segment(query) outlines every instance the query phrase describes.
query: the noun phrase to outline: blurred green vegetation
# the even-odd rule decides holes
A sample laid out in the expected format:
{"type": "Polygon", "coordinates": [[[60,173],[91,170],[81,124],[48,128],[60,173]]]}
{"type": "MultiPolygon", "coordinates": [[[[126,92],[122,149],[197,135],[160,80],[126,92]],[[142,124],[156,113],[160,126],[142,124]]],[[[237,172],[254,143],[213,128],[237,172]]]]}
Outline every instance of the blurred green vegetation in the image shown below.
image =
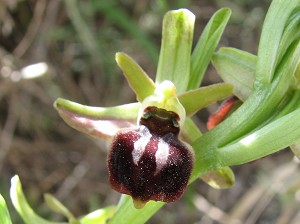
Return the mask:
{"type": "MultiPolygon", "coordinates": [[[[262,22],[271,0],[242,1],[238,0],[169,1],[161,0],[81,0],[49,1],[43,0],[11,1],[0,1],[0,191],[7,201],[14,223],[22,223],[12,208],[9,201],[8,192],[11,177],[15,174],[19,174],[27,196],[33,208],[37,208],[38,213],[50,219],[61,220],[60,216],[50,215],[42,204],[42,194],[49,192],[56,196],[75,214],[79,216],[101,207],[117,203],[120,195],[109,188],[107,180],[106,160],[107,144],[87,137],[68,127],[58,116],[52,105],[56,97],[63,97],[83,104],[97,106],[108,106],[135,101],[135,97],[116,65],[114,58],[116,52],[122,51],[133,57],[150,76],[155,76],[160,44],[162,19],[165,11],[182,7],[190,9],[196,16],[195,42],[212,14],[222,7],[231,7],[232,17],[221,41],[221,45],[234,47],[256,53],[262,22]],[[49,69],[41,77],[30,79],[23,77],[22,68],[40,62],[45,62],[49,69]]],[[[237,180],[235,186],[228,190],[217,191],[210,188],[200,181],[191,185],[181,201],[166,205],[149,223],[225,223],[226,218],[235,217],[242,223],[286,223],[299,215],[299,178],[291,170],[300,168],[293,168],[292,155],[287,152],[282,152],[253,163],[234,168],[237,180]],[[278,178],[280,171],[287,171],[278,178]]],[[[208,109],[197,114],[197,122],[202,130],[209,114],[216,109],[218,105],[212,105],[208,109]]],[[[211,66],[203,80],[205,85],[222,81],[211,66]]]]}

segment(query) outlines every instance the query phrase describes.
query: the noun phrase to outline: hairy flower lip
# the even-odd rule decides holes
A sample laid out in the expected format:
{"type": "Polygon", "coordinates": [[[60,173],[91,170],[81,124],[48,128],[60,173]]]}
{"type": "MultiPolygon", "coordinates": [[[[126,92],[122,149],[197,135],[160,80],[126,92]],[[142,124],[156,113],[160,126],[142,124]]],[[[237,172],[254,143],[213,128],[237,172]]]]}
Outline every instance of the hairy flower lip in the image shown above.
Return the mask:
{"type": "Polygon", "coordinates": [[[109,174],[109,181],[113,189],[121,193],[128,194],[133,198],[134,204],[138,209],[150,200],[168,202],[173,202],[179,199],[186,189],[193,166],[194,160],[194,156],[190,147],[179,139],[180,128],[179,123],[179,116],[174,112],[152,106],[145,108],[144,112],[139,121],[139,126],[134,128],[124,129],[117,133],[113,139],[107,159],[109,174]]]}
{"type": "Polygon", "coordinates": [[[134,149],[134,144],[141,136],[140,128],[137,129],[123,130],[118,133],[113,140],[111,149],[108,155],[109,181],[113,189],[121,193],[128,194],[135,200],[140,201],[145,203],[150,200],[169,202],[173,202],[179,199],[184,192],[188,182],[193,165],[193,154],[188,146],[179,140],[174,133],[170,133],[161,138],[153,134],[145,146],[144,150],[137,163],[133,159],[132,153],[134,149]],[[162,144],[162,152],[158,153],[159,144],[162,144]],[[162,155],[165,153],[166,145],[168,149],[167,155],[162,155]]]}

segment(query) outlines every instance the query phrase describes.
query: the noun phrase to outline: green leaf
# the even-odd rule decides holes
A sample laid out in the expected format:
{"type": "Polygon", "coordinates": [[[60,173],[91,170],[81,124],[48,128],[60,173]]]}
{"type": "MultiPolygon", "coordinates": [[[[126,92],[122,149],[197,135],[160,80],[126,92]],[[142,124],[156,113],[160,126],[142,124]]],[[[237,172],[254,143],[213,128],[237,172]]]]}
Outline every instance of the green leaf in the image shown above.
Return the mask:
{"type": "Polygon", "coordinates": [[[178,98],[180,102],[184,107],[186,111],[187,116],[191,116],[195,114],[196,112],[212,103],[225,98],[231,95],[233,91],[233,86],[230,84],[216,84],[205,87],[202,87],[198,89],[192,90],[189,91],[179,95],[178,98]]]}
{"type": "Polygon", "coordinates": [[[93,212],[86,215],[80,219],[80,223],[83,224],[106,224],[110,218],[114,215],[116,209],[115,206],[110,206],[105,208],[99,209],[93,212]]]}
{"type": "Polygon", "coordinates": [[[298,5],[300,1],[298,0],[288,0],[290,1],[282,0],[273,0],[266,16],[263,27],[259,44],[258,53],[257,69],[256,72],[257,81],[261,83],[270,83],[274,76],[276,65],[280,62],[278,57],[280,44],[283,34],[285,28],[290,16],[293,11],[298,5]]]}
{"type": "Polygon", "coordinates": [[[296,143],[300,138],[300,109],[298,109],[270,123],[258,130],[242,138],[235,143],[218,149],[217,154],[220,161],[223,165],[236,165],[252,161],[270,154],[278,151],[296,143]]]}
{"type": "Polygon", "coordinates": [[[188,86],[188,90],[198,88],[201,83],[212,56],[220,40],[229,19],[232,11],[228,8],[223,8],[216,12],[212,17],[202,33],[192,54],[191,61],[191,65],[190,78],[188,86]]]}
{"type": "Polygon", "coordinates": [[[11,184],[10,195],[12,202],[15,208],[26,224],[68,224],[65,222],[52,222],[45,219],[37,215],[28,203],[23,193],[21,183],[18,176],[14,176],[11,180],[11,184]]]}
{"type": "Polygon", "coordinates": [[[279,47],[278,51],[278,55],[277,57],[279,62],[281,60],[284,55],[284,54],[288,48],[295,40],[299,39],[300,35],[300,6],[299,6],[294,9],[292,14],[286,24],[279,47]]]}
{"type": "MultiPolygon", "coordinates": [[[[279,140],[281,137],[273,135],[274,142],[268,147],[261,141],[261,145],[255,145],[250,151],[245,149],[245,147],[240,148],[236,147],[234,149],[235,155],[240,154],[240,157],[232,157],[234,155],[218,149],[225,147],[230,147],[241,138],[263,126],[264,122],[270,118],[283,99],[290,85],[299,63],[300,53],[300,44],[299,41],[293,44],[287,51],[282,61],[276,71],[276,78],[271,85],[256,85],[248,99],[234,112],[225,120],[213,129],[205,134],[191,145],[195,150],[195,156],[198,161],[195,165],[191,178],[192,180],[196,178],[200,175],[206,172],[215,170],[224,166],[229,166],[235,164],[240,164],[246,161],[247,156],[252,159],[256,159],[281,149],[282,145],[279,140]],[[277,143],[277,149],[273,143],[277,143]],[[222,153],[222,160],[220,157],[220,153],[222,153]]],[[[280,131],[286,130],[287,126],[280,131]]],[[[292,140],[289,145],[293,144],[292,140]]]]}
{"type": "Polygon", "coordinates": [[[118,65],[124,73],[125,76],[130,86],[135,93],[137,97],[137,100],[141,102],[148,96],[152,94],[153,94],[155,88],[155,84],[136,62],[127,55],[123,53],[117,53],[116,56],[116,61],[118,65]]]}
{"type": "Polygon", "coordinates": [[[3,224],[12,224],[8,209],[7,208],[6,202],[5,201],[1,194],[0,195],[0,223],[3,224]]]}
{"type": "Polygon", "coordinates": [[[94,107],[82,105],[71,101],[59,98],[54,102],[54,107],[65,122],[72,127],[77,130],[93,137],[104,139],[110,139],[121,128],[133,127],[136,121],[140,105],[139,103],[135,103],[106,108],[102,107],[94,107]]]}
{"type": "Polygon", "coordinates": [[[52,195],[50,194],[45,194],[44,196],[47,206],[55,212],[56,212],[62,215],[68,219],[70,223],[75,224],[79,223],[79,221],[77,221],[74,215],[59,201],[52,195]]]}
{"type": "Polygon", "coordinates": [[[193,13],[186,9],[178,9],[180,10],[169,11],[165,16],[163,22],[162,40],[159,60],[156,77],[156,83],[159,84],[165,80],[169,80],[173,82],[177,89],[177,93],[181,93],[185,91],[188,85],[190,72],[190,61],[195,17],[193,13]]]}
{"type": "Polygon", "coordinates": [[[252,91],[255,78],[255,72],[257,57],[247,52],[233,48],[222,48],[216,53],[215,53],[212,59],[213,66],[215,67],[218,73],[225,82],[233,85],[234,89],[233,91],[236,96],[243,101],[244,101],[248,98],[252,91]]]}

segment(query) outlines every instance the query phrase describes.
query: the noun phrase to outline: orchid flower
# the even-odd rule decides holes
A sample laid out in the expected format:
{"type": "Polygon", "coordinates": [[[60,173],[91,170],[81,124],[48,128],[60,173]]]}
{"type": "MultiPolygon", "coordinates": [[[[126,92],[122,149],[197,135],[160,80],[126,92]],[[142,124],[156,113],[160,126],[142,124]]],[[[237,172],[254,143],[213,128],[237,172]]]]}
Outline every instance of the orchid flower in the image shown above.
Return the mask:
{"type": "MultiPolygon", "coordinates": [[[[201,41],[196,49],[191,63],[191,52],[194,22],[195,18],[191,12],[185,9],[168,12],[163,20],[163,37],[158,69],[155,81],[151,80],[147,74],[128,56],[123,53],[116,53],[116,62],[122,70],[131,87],[136,94],[138,102],[109,108],[101,108],[85,106],[59,98],[55,103],[55,107],[63,119],[72,127],[91,136],[102,139],[110,139],[112,143],[107,158],[109,177],[109,181],[113,189],[121,193],[131,195],[135,208],[141,208],[150,200],[166,202],[172,202],[179,199],[184,192],[189,181],[194,163],[194,152],[190,145],[194,139],[200,137],[201,133],[197,129],[196,137],[192,137],[191,131],[186,120],[198,111],[213,102],[226,98],[232,94],[233,88],[232,84],[218,84],[201,88],[196,87],[200,85],[199,70],[202,74],[210,61],[207,57],[203,68],[199,68],[199,59],[203,64],[199,49],[203,48],[201,41]]],[[[214,49],[219,40],[230,13],[229,9],[222,9],[212,19],[211,24],[216,23],[218,17],[224,17],[223,22],[219,24],[216,36],[211,42],[212,47],[207,51],[211,57],[214,49]]],[[[233,174],[227,169],[228,175],[218,175],[226,180],[218,181],[215,177],[214,186],[221,188],[230,186],[233,182],[233,174]]],[[[189,124],[194,126],[193,120],[188,120],[189,124]]]]}
{"type": "MultiPolygon", "coordinates": [[[[137,102],[107,108],[86,106],[63,99],[57,99],[54,105],[62,119],[72,127],[90,136],[111,141],[107,159],[109,181],[113,189],[123,194],[117,207],[109,210],[106,216],[97,216],[104,222],[109,219],[109,223],[144,223],[166,203],[178,200],[183,194],[188,184],[200,178],[214,188],[226,188],[234,185],[234,175],[230,167],[255,160],[291,146],[295,155],[299,158],[300,126],[300,101],[299,78],[300,46],[300,0],[273,0],[265,19],[259,45],[257,56],[234,48],[223,48],[214,53],[231,13],[230,9],[222,9],[215,13],[204,30],[196,46],[192,52],[193,29],[195,17],[189,10],[183,9],[168,12],[164,18],[160,56],[155,81],[151,79],[134,60],[124,53],[116,53],[116,60],[137,98],[137,102]],[[202,134],[191,118],[198,111],[213,102],[229,97],[233,93],[236,97],[222,106],[219,114],[213,115],[207,124],[210,130],[202,134]],[[211,60],[218,73],[224,79],[224,83],[199,88],[208,65],[211,60]],[[233,104],[237,102],[238,97],[241,105],[233,111],[229,112],[233,104]]],[[[32,212],[25,199],[18,178],[14,177],[12,181],[11,197],[18,212],[27,220],[39,220],[31,223],[52,223],[42,219],[32,212]]],[[[68,217],[70,223],[93,223],[88,216],[78,220],[55,199],[48,195],[48,205],[68,217]]]]}

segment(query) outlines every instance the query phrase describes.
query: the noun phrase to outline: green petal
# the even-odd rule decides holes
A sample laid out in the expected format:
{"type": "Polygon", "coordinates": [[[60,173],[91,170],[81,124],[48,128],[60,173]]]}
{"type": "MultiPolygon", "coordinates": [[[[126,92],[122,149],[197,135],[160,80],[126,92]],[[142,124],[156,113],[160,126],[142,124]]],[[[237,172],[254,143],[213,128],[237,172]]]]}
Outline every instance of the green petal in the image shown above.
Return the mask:
{"type": "Polygon", "coordinates": [[[12,224],[8,209],[7,208],[6,202],[5,201],[1,194],[0,195],[0,223],[3,224],[12,224]]]}
{"type": "Polygon", "coordinates": [[[26,224],[68,224],[65,222],[51,222],[37,215],[28,203],[23,193],[21,183],[18,176],[14,176],[11,180],[11,184],[10,195],[12,202],[15,208],[26,224]]]}
{"type": "Polygon", "coordinates": [[[180,10],[169,11],[165,16],[163,21],[163,25],[162,40],[159,60],[156,77],[156,83],[159,84],[165,80],[170,80],[175,84],[178,93],[184,92],[187,88],[189,80],[190,68],[190,61],[195,17],[193,13],[186,9],[178,9],[180,10]]]}
{"type": "Polygon", "coordinates": [[[139,103],[135,103],[106,108],[100,107],[94,107],[82,105],[74,102],[60,98],[55,101],[54,106],[64,121],[69,125],[75,129],[96,138],[109,139],[116,134],[119,129],[124,128],[132,127],[136,121],[140,105],[139,103]]]}
{"type": "Polygon", "coordinates": [[[234,93],[240,100],[244,101],[248,98],[252,91],[255,78],[255,73],[257,57],[247,52],[233,48],[222,48],[216,53],[215,53],[212,59],[212,62],[218,73],[225,82],[234,85],[234,93]]]}
{"type": "Polygon", "coordinates": [[[206,87],[202,87],[198,89],[189,91],[179,95],[178,98],[180,102],[184,107],[186,111],[187,116],[191,116],[195,114],[196,112],[212,103],[225,98],[231,95],[233,91],[233,86],[230,84],[215,84],[206,87]]]}
{"type": "Polygon", "coordinates": [[[189,82],[188,89],[194,89],[199,87],[202,81],[203,77],[210,62],[212,56],[220,40],[229,19],[232,11],[228,8],[223,8],[216,12],[212,17],[202,33],[192,54],[191,61],[191,65],[190,78],[189,82]]]}
{"type": "Polygon", "coordinates": [[[155,85],[154,83],[149,77],[135,61],[127,55],[123,53],[117,53],[116,56],[116,62],[123,72],[130,86],[135,93],[137,97],[137,100],[141,102],[142,101],[148,96],[154,93],[155,85]]]}

